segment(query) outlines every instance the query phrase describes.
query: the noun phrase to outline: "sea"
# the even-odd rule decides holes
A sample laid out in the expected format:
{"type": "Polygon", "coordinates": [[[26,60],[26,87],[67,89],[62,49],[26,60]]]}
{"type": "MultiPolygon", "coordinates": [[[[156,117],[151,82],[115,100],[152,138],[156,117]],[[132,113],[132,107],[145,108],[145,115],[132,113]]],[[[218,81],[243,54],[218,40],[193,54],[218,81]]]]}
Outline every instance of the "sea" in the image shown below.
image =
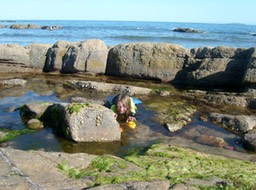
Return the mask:
{"type": "Polygon", "coordinates": [[[18,44],[24,46],[36,43],[45,44],[53,44],[62,40],[72,42],[84,41],[90,39],[101,39],[108,46],[113,46],[121,44],[144,42],[160,42],[177,44],[186,48],[211,47],[224,46],[238,48],[245,48],[256,47],[256,25],[249,25],[237,23],[218,24],[206,23],[192,23],[170,22],[151,22],[129,21],[99,21],[77,20],[0,20],[0,44],[18,44]],[[12,29],[8,28],[13,24],[35,24],[41,26],[59,26],[62,28],[56,30],[34,29],[12,29]],[[200,31],[197,33],[185,33],[172,31],[176,28],[188,28],[200,31]]]}

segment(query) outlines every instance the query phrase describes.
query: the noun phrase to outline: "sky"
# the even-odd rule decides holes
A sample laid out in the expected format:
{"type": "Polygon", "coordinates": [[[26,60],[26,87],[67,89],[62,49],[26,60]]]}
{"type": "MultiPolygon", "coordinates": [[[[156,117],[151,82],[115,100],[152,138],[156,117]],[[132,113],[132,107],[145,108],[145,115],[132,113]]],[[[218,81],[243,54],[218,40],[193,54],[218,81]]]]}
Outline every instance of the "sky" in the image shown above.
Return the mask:
{"type": "Polygon", "coordinates": [[[255,14],[256,0],[124,0],[54,0],[1,0],[0,13],[0,20],[91,20],[138,21],[149,21],[172,22],[212,23],[239,23],[256,25],[256,18],[255,14]]]}

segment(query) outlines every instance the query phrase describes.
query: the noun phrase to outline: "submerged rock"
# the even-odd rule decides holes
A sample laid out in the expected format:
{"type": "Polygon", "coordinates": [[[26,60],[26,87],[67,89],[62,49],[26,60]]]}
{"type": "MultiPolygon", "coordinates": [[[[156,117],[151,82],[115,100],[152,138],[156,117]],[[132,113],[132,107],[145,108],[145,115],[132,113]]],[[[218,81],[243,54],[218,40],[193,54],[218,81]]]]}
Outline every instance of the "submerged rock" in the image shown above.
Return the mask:
{"type": "Polygon", "coordinates": [[[36,119],[30,119],[27,123],[27,128],[32,129],[40,129],[44,128],[44,126],[42,122],[40,120],[36,119]]]}
{"type": "Polygon", "coordinates": [[[224,148],[228,148],[232,149],[231,148],[228,144],[228,142],[227,144],[223,138],[222,138],[209,135],[206,135],[204,134],[202,135],[197,138],[196,137],[196,142],[207,145],[218,147],[224,148]]]}
{"type": "Polygon", "coordinates": [[[26,80],[22,79],[12,79],[8,80],[4,80],[0,81],[0,86],[8,87],[19,86],[24,86],[27,82],[26,80]]]}
{"type": "Polygon", "coordinates": [[[256,129],[256,117],[252,115],[253,116],[239,115],[220,114],[218,113],[212,113],[209,115],[209,119],[214,122],[218,124],[220,124],[232,130],[236,130],[242,133],[245,133],[254,129],[255,127],[256,129]]]}

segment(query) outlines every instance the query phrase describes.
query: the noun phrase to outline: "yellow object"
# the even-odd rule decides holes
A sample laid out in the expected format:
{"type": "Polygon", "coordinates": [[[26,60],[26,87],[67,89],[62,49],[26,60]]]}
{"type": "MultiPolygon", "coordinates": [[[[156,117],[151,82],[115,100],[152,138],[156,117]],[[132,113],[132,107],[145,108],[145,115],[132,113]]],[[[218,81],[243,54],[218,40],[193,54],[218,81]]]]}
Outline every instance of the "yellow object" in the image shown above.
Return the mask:
{"type": "Polygon", "coordinates": [[[132,121],[128,121],[130,122],[127,122],[127,126],[132,129],[134,129],[136,127],[136,123],[132,121]]]}

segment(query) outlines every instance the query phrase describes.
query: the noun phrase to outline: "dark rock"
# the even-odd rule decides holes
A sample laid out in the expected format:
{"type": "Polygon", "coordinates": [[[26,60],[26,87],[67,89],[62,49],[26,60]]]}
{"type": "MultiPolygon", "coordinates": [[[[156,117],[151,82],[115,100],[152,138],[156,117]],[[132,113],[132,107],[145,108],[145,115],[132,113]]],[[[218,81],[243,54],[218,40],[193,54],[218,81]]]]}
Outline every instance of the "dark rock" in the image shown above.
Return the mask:
{"type": "Polygon", "coordinates": [[[60,29],[62,27],[60,26],[42,26],[41,29],[52,30],[60,29]]]}
{"type": "Polygon", "coordinates": [[[176,32],[189,33],[200,33],[200,31],[198,30],[193,29],[189,28],[174,28],[173,31],[176,32]]]}
{"type": "Polygon", "coordinates": [[[255,116],[239,115],[220,114],[218,114],[220,113],[212,113],[209,115],[209,119],[214,122],[222,125],[231,129],[232,130],[237,130],[242,133],[245,133],[255,128],[256,126],[256,118],[255,116]]]}
{"type": "Polygon", "coordinates": [[[252,133],[254,134],[245,134],[244,141],[245,139],[244,146],[248,149],[254,151],[256,151],[256,133],[252,133]]]}
{"type": "Polygon", "coordinates": [[[62,67],[63,58],[68,49],[72,43],[65,41],[57,41],[52,47],[48,49],[46,56],[46,61],[44,66],[43,69],[44,72],[49,72],[58,70],[60,71],[62,67]]]}
{"type": "Polygon", "coordinates": [[[33,24],[14,24],[9,27],[12,29],[40,29],[41,27],[37,25],[33,24]]]}

